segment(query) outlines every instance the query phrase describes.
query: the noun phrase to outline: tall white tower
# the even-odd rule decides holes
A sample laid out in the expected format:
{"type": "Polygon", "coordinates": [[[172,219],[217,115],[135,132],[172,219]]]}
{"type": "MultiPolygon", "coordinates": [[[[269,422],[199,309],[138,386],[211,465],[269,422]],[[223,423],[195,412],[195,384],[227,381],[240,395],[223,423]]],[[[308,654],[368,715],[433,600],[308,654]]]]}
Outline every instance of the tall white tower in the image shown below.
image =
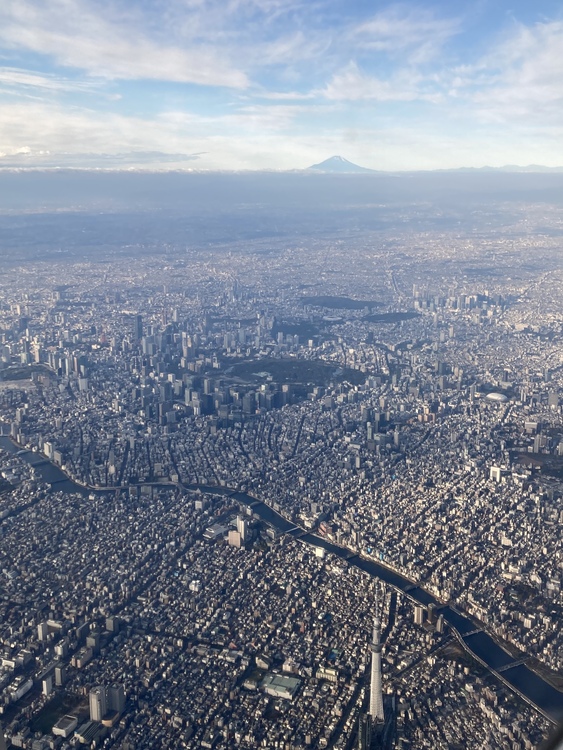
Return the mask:
{"type": "Polygon", "coordinates": [[[384,721],[384,713],[382,687],[381,654],[381,645],[380,641],[381,633],[381,623],[379,611],[379,605],[378,592],[376,588],[375,615],[373,629],[373,634],[371,648],[372,655],[371,668],[370,701],[369,714],[373,723],[379,723],[384,721]]]}

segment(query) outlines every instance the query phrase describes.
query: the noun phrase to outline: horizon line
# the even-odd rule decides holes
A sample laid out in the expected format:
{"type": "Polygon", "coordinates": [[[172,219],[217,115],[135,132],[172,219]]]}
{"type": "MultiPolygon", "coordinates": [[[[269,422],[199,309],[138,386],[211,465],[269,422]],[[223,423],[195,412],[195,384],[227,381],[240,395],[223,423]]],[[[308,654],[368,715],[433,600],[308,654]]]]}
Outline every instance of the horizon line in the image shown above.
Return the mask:
{"type": "Polygon", "coordinates": [[[144,167],[122,167],[62,166],[5,166],[0,165],[0,173],[6,174],[79,172],[83,173],[172,174],[293,174],[344,176],[361,176],[430,173],[465,172],[483,172],[488,171],[510,173],[544,174],[551,173],[563,173],[563,165],[550,167],[542,165],[503,165],[498,167],[487,165],[476,167],[472,166],[446,167],[420,169],[382,169],[362,168],[362,171],[337,171],[325,170],[311,167],[299,168],[247,168],[243,167],[230,169],[224,168],[176,168],[172,169],[144,167]]]}

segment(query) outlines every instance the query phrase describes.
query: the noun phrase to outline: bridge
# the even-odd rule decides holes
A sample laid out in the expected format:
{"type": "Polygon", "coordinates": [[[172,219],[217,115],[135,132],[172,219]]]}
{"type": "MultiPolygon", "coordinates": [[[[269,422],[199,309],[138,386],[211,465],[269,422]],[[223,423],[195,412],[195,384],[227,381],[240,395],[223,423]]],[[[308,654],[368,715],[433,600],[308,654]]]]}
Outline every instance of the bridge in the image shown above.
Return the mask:
{"type": "Polygon", "coordinates": [[[463,634],[463,638],[466,638],[470,636],[474,635],[478,633],[483,632],[483,629],[478,627],[468,632],[464,633],[463,634]]]}
{"type": "Polygon", "coordinates": [[[496,669],[497,673],[502,673],[507,671],[518,666],[525,664],[529,660],[530,656],[524,656],[516,661],[509,663],[509,664],[496,669]]]}

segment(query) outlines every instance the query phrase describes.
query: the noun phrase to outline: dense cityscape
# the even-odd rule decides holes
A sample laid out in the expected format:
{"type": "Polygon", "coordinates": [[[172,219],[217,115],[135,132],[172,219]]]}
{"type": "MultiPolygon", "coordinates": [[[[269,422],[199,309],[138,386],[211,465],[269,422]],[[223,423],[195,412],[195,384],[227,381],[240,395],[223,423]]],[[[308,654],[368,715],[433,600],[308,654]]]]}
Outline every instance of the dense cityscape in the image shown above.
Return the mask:
{"type": "Polygon", "coordinates": [[[411,226],[407,207],[394,228],[258,237],[220,242],[134,243],[64,254],[9,253],[0,278],[0,436],[1,600],[0,724],[11,746],[39,750],[80,746],[112,748],[349,748],[361,746],[361,724],[370,700],[370,647],[376,598],[380,606],[382,692],[393,716],[392,746],[399,748],[539,748],[563,713],[562,546],[563,446],[563,318],[560,208],[519,204],[508,223],[494,223],[485,209],[467,227],[411,226]],[[525,684],[531,672],[549,692],[549,699],[531,695],[525,684]],[[487,636],[505,656],[497,664],[479,639],[487,636]]]}

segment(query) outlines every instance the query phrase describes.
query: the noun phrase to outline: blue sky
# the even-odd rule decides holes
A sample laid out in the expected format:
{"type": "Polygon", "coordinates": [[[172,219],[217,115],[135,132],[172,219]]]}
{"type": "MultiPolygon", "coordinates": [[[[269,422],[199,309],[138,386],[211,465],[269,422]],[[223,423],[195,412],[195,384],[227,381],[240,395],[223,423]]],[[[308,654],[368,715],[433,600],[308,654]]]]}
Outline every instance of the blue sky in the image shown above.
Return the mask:
{"type": "Polygon", "coordinates": [[[395,170],[514,164],[563,165],[563,11],[560,1],[489,0],[387,3],[370,0],[225,0],[2,0],[0,7],[0,167],[65,166],[103,168],[283,169],[304,168],[336,153],[373,169],[395,170]]]}

